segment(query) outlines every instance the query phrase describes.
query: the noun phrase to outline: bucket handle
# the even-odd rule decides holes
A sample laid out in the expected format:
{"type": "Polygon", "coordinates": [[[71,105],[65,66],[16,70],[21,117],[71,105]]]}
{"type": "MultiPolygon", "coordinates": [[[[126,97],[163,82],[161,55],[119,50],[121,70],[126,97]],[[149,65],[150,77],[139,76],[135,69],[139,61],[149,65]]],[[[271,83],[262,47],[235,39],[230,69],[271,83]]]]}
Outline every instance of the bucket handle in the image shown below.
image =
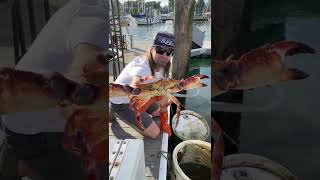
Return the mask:
{"type": "Polygon", "coordinates": [[[170,164],[171,155],[166,151],[161,151],[161,149],[158,153],[159,157],[163,156],[167,161],[168,166],[167,170],[168,168],[170,171],[171,167],[171,162],[170,164]]]}

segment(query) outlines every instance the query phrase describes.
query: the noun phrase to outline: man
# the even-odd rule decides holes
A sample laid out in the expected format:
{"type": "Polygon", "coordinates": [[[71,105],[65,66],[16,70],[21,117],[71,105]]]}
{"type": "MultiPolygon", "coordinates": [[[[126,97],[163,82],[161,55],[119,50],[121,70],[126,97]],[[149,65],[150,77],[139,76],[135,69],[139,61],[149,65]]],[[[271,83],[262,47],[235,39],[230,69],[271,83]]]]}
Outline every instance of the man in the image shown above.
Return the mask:
{"type": "MultiPolygon", "coordinates": [[[[174,51],[175,45],[175,40],[173,35],[167,32],[160,32],[156,34],[156,35],[153,43],[150,48],[146,51],[145,55],[137,57],[125,67],[118,77],[114,83],[124,85],[129,85],[135,87],[139,83],[141,78],[152,76],[158,78],[169,77],[169,72],[171,65],[170,61],[172,57],[174,51]]],[[[142,125],[146,129],[142,129],[140,124],[138,127],[143,131],[143,135],[152,138],[157,138],[160,132],[159,126],[157,124],[150,116],[159,116],[160,112],[160,107],[155,103],[148,108],[146,112],[141,114],[142,125]]],[[[125,97],[118,97],[110,98],[111,108],[120,118],[129,122],[136,126],[135,119],[135,113],[129,107],[129,98],[124,96],[125,97]]],[[[163,128],[171,128],[166,124],[162,124],[163,128]]]]}
{"type": "MultiPolygon", "coordinates": [[[[98,54],[104,54],[107,48],[107,29],[108,25],[107,18],[108,13],[107,8],[107,2],[103,0],[72,0],[56,12],[41,31],[27,52],[16,66],[16,69],[39,73],[58,72],[63,74],[70,79],[83,82],[82,75],[82,66],[90,61],[94,60],[98,54]]],[[[79,158],[68,152],[63,149],[61,144],[66,121],[60,109],[54,108],[43,111],[13,113],[3,117],[3,123],[7,136],[8,143],[13,147],[19,160],[19,167],[20,171],[25,171],[27,176],[35,180],[39,179],[46,180],[80,180],[84,179],[79,158]]]]}

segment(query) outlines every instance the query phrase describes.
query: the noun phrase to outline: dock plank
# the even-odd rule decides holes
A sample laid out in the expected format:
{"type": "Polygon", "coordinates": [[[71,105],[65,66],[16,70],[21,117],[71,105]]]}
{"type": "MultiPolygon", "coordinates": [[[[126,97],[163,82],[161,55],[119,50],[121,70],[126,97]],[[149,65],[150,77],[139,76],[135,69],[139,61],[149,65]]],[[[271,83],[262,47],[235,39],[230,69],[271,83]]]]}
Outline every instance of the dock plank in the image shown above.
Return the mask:
{"type": "MultiPolygon", "coordinates": [[[[162,137],[162,133],[160,134],[158,138],[155,139],[147,138],[142,135],[134,128],[128,123],[118,118],[117,118],[111,122],[109,122],[109,138],[116,139],[143,139],[144,143],[145,161],[146,180],[154,180],[158,179],[160,163],[160,154],[162,137]]],[[[158,121],[157,118],[156,121],[158,121]]]]}

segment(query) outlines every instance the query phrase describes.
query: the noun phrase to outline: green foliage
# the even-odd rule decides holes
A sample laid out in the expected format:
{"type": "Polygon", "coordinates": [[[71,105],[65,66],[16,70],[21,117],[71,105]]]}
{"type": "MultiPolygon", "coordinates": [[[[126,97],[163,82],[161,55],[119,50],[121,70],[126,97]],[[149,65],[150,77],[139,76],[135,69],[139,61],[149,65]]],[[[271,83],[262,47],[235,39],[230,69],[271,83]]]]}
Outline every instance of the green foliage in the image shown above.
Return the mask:
{"type": "Polygon", "coordinates": [[[135,15],[138,14],[138,8],[136,7],[134,7],[129,10],[129,11],[131,15],[135,15]]]}

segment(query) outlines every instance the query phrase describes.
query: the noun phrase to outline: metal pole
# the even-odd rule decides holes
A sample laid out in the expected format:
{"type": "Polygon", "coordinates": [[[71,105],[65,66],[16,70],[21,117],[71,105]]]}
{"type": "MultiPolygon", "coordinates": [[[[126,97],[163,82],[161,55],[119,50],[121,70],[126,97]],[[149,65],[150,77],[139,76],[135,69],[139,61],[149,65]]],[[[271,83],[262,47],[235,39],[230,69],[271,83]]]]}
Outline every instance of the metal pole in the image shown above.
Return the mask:
{"type": "Polygon", "coordinates": [[[28,0],[27,3],[28,7],[29,21],[30,25],[30,29],[32,41],[33,42],[36,37],[36,29],[35,20],[34,11],[33,4],[33,0],[28,0]]]}
{"type": "MultiPolygon", "coordinates": [[[[118,15],[117,13],[119,20],[119,28],[120,38],[120,42],[122,39],[122,33],[120,21],[120,14],[119,9],[118,11],[118,15]]],[[[125,65],[124,56],[123,47],[121,47],[121,53],[123,54],[121,54],[123,62],[123,68],[125,65]]],[[[119,1],[117,1],[117,8],[118,10],[119,8],[119,1]]],[[[119,70],[120,72],[120,69],[119,70]]]]}
{"type": "Polygon", "coordinates": [[[48,0],[44,0],[44,6],[45,20],[48,21],[50,17],[50,8],[48,0]]]}

